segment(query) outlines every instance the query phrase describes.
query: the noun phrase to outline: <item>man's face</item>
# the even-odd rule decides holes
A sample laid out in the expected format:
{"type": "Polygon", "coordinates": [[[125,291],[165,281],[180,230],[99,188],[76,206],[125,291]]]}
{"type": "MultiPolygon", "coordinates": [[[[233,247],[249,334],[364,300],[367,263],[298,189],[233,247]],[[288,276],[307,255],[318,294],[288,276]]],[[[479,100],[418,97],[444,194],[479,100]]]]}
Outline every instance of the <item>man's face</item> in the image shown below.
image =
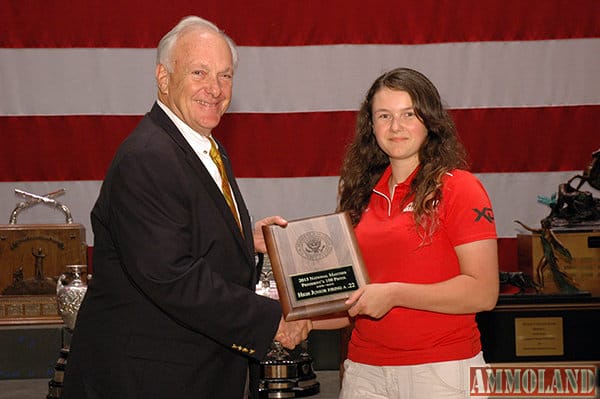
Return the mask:
{"type": "Polygon", "coordinates": [[[227,43],[218,33],[208,30],[193,30],[183,34],[176,43],[173,49],[171,62],[172,72],[168,72],[164,65],[157,65],[156,74],[159,90],[159,99],[173,111],[177,116],[194,130],[205,136],[210,135],[212,129],[218,125],[221,117],[226,111],[231,101],[233,80],[233,67],[231,51],[227,43]]]}

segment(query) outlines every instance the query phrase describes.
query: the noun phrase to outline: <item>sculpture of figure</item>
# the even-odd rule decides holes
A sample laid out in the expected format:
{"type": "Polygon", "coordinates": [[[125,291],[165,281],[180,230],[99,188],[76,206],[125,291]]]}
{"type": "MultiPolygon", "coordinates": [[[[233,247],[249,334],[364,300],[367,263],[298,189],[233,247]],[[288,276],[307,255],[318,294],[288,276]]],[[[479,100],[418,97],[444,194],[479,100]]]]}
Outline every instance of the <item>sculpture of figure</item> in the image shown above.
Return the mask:
{"type": "Polygon", "coordinates": [[[23,281],[24,280],[24,276],[23,267],[19,267],[16,271],[13,272],[13,284],[16,284],[23,281]]]}
{"type": "Polygon", "coordinates": [[[591,186],[596,189],[600,190],[600,149],[599,149],[592,153],[592,161],[584,171],[582,175],[578,175],[571,179],[571,181],[580,177],[581,181],[577,188],[578,189],[586,182],[591,186]]]}
{"type": "Polygon", "coordinates": [[[578,285],[559,262],[559,259],[568,264],[572,261],[572,256],[569,250],[558,239],[552,230],[554,227],[577,226],[593,224],[600,225],[600,198],[594,198],[591,192],[580,190],[584,183],[588,183],[591,187],[600,190],[600,148],[592,153],[592,161],[581,175],[574,176],[565,183],[559,185],[558,193],[549,198],[539,196],[538,201],[547,205],[551,208],[550,214],[541,221],[541,228],[532,228],[517,220],[514,221],[529,231],[540,235],[540,240],[544,256],[538,261],[537,273],[539,288],[544,288],[544,271],[549,267],[554,281],[561,292],[569,294],[580,292],[578,285]],[[570,184],[579,178],[579,183],[575,188],[570,184]]]}
{"type": "Polygon", "coordinates": [[[540,293],[541,285],[536,282],[527,274],[523,272],[504,272],[500,271],[499,274],[499,280],[500,284],[508,284],[515,287],[519,289],[518,294],[523,294],[529,289],[533,289],[536,293],[540,293]]]}
{"type": "Polygon", "coordinates": [[[46,255],[43,253],[43,249],[38,247],[37,252],[33,249],[32,250],[32,254],[35,258],[35,279],[39,281],[44,279],[43,266],[43,261],[46,255]]]}
{"type": "Polygon", "coordinates": [[[576,175],[567,182],[559,185],[556,201],[545,201],[551,208],[551,212],[546,218],[551,226],[558,226],[575,225],[583,223],[600,223],[600,199],[594,198],[591,192],[579,190],[586,181],[590,186],[596,189],[600,189],[600,150],[596,150],[592,155],[592,161],[589,166],[585,169],[581,175],[576,175]],[[575,188],[570,184],[579,178],[579,183],[575,188]]]}
{"type": "Polygon", "coordinates": [[[35,258],[34,269],[34,277],[29,278],[25,278],[25,273],[22,266],[18,267],[13,273],[13,281],[11,285],[3,289],[1,293],[3,295],[49,295],[54,293],[56,289],[56,281],[51,277],[44,277],[43,266],[43,262],[46,255],[43,251],[43,248],[32,248],[32,254],[35,258]]]}

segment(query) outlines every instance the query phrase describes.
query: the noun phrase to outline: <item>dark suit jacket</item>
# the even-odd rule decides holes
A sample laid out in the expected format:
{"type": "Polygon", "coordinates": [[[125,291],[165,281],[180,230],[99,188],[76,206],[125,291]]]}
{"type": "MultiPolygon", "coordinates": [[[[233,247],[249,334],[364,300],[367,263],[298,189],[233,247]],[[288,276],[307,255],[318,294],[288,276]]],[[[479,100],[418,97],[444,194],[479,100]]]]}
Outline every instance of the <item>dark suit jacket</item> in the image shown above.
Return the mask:
{"type": "MultiPolygon", "coordinates": [[[[91,215],[94,234],[93,275],[79,313],[66,370],[63,399],[108,398],[128,399],[141,398],[239,398],[243,395],[248,363],[253,363],[255,368],[264,357],[275,334],[281,314],[280,303],[254,293],[257,276],[249,215],[233,175],[227,154],[220,148],[238,206],[244,231],[242,235],[221,192],[191,147],[165,113],[156,103],[128,138],[122,143],[111,164],[91,215]]],[[[256,379],[252,385],[256,394],[256,379]]]]}

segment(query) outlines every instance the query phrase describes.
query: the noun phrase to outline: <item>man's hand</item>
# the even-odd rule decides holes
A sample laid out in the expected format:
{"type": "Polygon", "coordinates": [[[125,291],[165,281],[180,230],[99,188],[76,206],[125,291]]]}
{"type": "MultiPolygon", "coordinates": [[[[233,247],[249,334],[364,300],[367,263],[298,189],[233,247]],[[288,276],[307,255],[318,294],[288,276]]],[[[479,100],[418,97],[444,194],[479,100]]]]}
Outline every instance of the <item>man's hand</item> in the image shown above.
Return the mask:
{"type": "Polygon", "coordinates": [[[312,329],[312,324],[311,320],[301,320],[286,322],[282,316],[278,329],[274,339],[279,342],[288,349],[292,350],[297,345],[307,338],[309,333],[312,329]]]}
{"type": "Polygon", "coordinates": [[[267,252],[267,250],[262,230],[262,226],[270,225],[274,224],[278,225],[282,227],[287,227],[288,222],[280,216],[271,216],[260,220],[256,222],[253,231],[253,237],[255,250],[256,252],[265,253],[267,252]]]}

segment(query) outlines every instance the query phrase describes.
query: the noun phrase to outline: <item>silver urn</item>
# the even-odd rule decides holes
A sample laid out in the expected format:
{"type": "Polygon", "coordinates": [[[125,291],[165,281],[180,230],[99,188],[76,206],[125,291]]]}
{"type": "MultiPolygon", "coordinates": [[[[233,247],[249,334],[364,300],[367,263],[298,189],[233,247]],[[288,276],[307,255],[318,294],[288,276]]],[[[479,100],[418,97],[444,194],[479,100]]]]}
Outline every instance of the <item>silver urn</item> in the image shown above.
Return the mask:
{"type": "Polygon", "coordinates": [[[58,312],[62,318],[68,330],[72,331],[75,327],[77,315],[82,301],[87,290],[87,265],[67,265],[64,273],[59,276],[56,289],[58,308],[58,312]]]}

